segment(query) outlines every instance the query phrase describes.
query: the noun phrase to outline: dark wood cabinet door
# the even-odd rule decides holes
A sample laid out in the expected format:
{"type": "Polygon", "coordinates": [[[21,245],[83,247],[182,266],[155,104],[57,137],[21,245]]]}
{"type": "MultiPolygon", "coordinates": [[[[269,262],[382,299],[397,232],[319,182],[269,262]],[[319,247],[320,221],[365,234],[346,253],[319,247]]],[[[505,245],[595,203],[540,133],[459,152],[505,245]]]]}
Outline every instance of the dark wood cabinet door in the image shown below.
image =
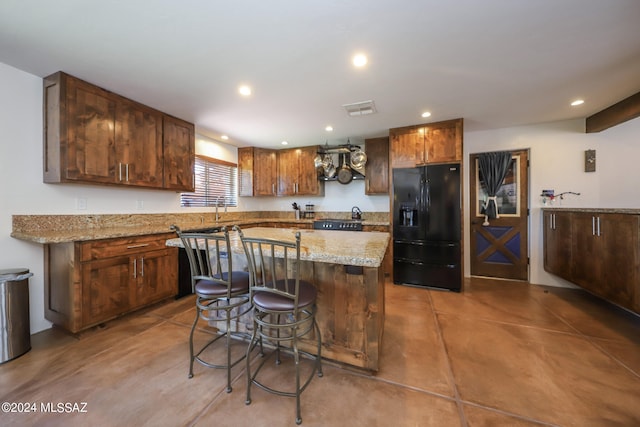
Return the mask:
{"type": "Polygon", "coordinates": [[[567,212],[544,212],[544,243],[543,247],[544,255],[544,269],[549,272],[570,281],[572,280],[571,271],[572,248],[571,231],[571,213],[567,212]]]}
{"type": "Polygon", "coordinates": [[[135,307],[141,307],[146,305],[177,294],[177,258],[177,249],[173,248],[158,251],[146,252],[136,257],[134,263],[136,270],[132,286],[135,293],[134,301],[132,305],[135,307]]]}
{"type": "Polygon", "coordinates": [[[298,159],[298,176],[296,194],[301,195],[324,196],[324,181],[320,181],[318,178],[318,173],[314,163],[314,159],[318,153],[318,146],[308,146],[297,149],[298,159]]]}
{"type": "Polygon", "coordinates": [[[597,231],[599,239],[603,240],[602,245],[605,251],[601,254],[602,261],[606,267],[603,271],[602,279],[599,285],[598,293],[605,298],[615,303],[631,309],[640,313],[640,306],[638,302],[638,294],[640,290],[639,276],[638,272],[640,268],[638,231],[640,226],[638,215],[608,214],[598,214],[599,222],[597,231]]]}
{"type": "Polygon", "coordinates": [[[118,183],[157,188],[163,188],[163,121],[161,113],[132,102],[122,100],[117,103],[116,116],[116,150],[117,154],[116,173],[118,183]]]}
{"type": "Polygon", "coordinates": [[[597,233],[597,215],[592,213],[574,212],[572,215],[572,234],[573,238],[572,253],[572,270],[571,275],[575,283],[584,288],[592,291],[597,292],[603,277],[603,272],[604,264],[602,256],[605,250],[603,239],[598,238],[597,233]]]}
{"type": "Polygon", "coordinates": [[[115,159],[116,155],[115,146],[115,121],[116,103],[110,95],[105,91],[76,79],[69,77],[67,81],[67,105],[66,116],[63,120],[68,120],[67,127],[67,139],[61,143],[62,176],[67,180],[89,181],[101,183],[116,183],[115,159]]]}
{"type": "Polygon", "coordinates": [[[82,321],[83,327],[90,326],[115,317],[128,311],[131,305],[130,280],[130,263],[132,259],[128,255],[89,262],[82,264],[82,321]]]}
{"type": "Polygon", "coordinates": [[[389,137],[382,137],[380,138],[365,139],[365,151],[367,155],[367,162],[365,166],[365,194],[369,195],[384,194],[389,194],[389,137]]]}
{"type": "Polygon", "coordinates": [[[288,149],[284,150],[278,150],[277,155],[277,169],[278,173],[277,178],[277,194],[280,196],[288,196],[295,195],[298,183],[298,161],[299,155],[297,149],[288,149]]]}
{"type": "Polygon", "coordinates": [[[573,213],[574,222],[573,268],[572,272],[575,283],[599,296],[620,305],[638,312],[640,308],[638,303],[639,257],[638,249],[639,243],[638,235],[639,221],[637,215],[594,213],[573,213]]]}
{"type": "Polygon", "coordinates": [[[195,132],[194,125],[185,121],[165,115],[163,119],[163,141],[164,159],[163,163],[164,177],[164,188],[180,191],[193,192],[195,188],[194,176],[195,158],[195,132]]]}
{"type": "Polygon", "coordinates": [[[276,150],[258,148],[254,148],[253,171],[253,194],[256,196],[275,196],[277,193],[277,174],[278,168],[276,150]]]}
{"type": "Polygon", "coordinates": [[[424,140],[424,131],[422,127],[414,126],[409,127],[390,129],[390,160],[392,168],[403,168],[414,167],[425,163],[424,140]]]}
{"type": "Polygon", "coordinates": [[[456,119],[427,125],[423,128],[427,163],[440,163],[462,161],[462,140],[463,136],[462,125],[462,119],[456,119]]]}

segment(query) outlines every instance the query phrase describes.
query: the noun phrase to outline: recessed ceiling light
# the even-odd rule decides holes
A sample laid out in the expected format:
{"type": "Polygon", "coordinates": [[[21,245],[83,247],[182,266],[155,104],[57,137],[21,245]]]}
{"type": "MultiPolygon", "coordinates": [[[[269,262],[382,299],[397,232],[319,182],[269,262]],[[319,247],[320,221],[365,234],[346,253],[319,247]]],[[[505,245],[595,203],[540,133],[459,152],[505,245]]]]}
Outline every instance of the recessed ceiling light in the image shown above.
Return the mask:
{"type": "Polygon", "coordinates": [[[250,87],[247,85],[240,85],[238,89],[239,93],[244,96],[248,96],[251,95],[252,91],[250,87]]]}
{"type": "Polygon", "coordinates": [[[226,135],[221,135],[221,139],[226,140],[227,140],[230,138],[226,135]]]}
{"type": "Polygon", "coordinates": [[[333,127],[330,125],[329,125],[325,127],[325,129],[328,133],[329,132],[333,131],[333,127]]]}
{"type": "Polygon", "coordinates": [[[578,99],[571,102],[571,106],[578,106],[583,104],[584,102],[584,100],[580,99],[578,99]]]}
{"type": "Polygon", "coordinates": [[[282,141],[281,144],[284,145],[288,145],[288,141],[282,141]]]}
{"type": "Polygon", "coordinates": [[[361,53],[354,55],[354,56],[352,60],[354,66],[358,67],[362,67],[366,65],[368,61],[366,55],[361,53]]]}
{"type": "Polygon", "coordinates": [[[428,111],[426,111],[422,113],[421,116],[421,117],[426,118],[431,116],[431,113],[428,111]]]}

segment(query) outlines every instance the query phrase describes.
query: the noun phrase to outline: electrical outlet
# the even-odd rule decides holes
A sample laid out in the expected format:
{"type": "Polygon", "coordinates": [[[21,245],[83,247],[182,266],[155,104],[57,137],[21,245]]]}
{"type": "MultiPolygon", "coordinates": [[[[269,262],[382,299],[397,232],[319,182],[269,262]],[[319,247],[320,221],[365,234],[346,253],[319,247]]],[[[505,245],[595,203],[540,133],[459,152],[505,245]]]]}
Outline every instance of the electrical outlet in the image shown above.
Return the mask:
{"type": "Polygon", "coordinates": [[[76,199],[76,206],[77,210],[86,210],[87,208],[87,199],[83,197],[81,197],[76,199]]]}
{"type": "Polygon", "coordinates": [[[137,201],[136,205],[138,210],[142,210],[144,207],[144,201],[142,200],[137,200],[137,201]]]}

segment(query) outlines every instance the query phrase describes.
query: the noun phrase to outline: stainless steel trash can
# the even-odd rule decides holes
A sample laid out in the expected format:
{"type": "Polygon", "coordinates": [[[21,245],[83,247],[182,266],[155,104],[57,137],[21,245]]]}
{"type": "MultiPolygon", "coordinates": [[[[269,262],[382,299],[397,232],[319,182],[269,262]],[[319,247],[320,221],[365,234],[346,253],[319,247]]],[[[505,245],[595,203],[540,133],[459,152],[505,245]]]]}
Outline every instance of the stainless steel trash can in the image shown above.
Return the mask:
{"type": "Polygon", "coordinates": [[[34,275],[27,269],[17,268],[19,269],[10,269],[0,270],[0,364],[7,362],[22,355],[31,349],[30,334],[29,299],[28,278],[34,275]]]}

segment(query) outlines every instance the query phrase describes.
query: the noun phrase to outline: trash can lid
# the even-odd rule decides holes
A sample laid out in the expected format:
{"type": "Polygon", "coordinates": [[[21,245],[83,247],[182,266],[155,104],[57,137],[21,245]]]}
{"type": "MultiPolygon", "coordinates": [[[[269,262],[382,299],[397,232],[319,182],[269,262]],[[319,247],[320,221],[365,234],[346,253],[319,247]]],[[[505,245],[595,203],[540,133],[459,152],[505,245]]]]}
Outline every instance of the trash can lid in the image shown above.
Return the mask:
{"type": "Polygon", "coordinates": [[[4,269],[0,270],[0,282],[8,281],[13,279],[18,276],[28,273],[29,273],[29,270],[25,268],[14,268],[12,269],[4,269]]]}

